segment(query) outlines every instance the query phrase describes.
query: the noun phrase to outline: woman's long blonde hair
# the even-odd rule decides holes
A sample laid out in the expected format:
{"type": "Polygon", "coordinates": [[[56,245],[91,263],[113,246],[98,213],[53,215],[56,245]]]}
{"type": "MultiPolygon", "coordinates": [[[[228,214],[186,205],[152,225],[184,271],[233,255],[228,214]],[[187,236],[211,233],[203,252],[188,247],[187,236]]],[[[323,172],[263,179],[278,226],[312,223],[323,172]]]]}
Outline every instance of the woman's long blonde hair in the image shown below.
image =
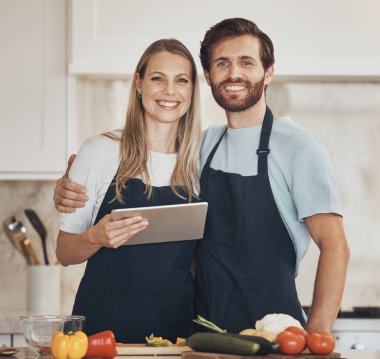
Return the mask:
{"type": "Polygon", "coordinates": [[[175,147],[177,154],[177,161],[171,179],[171,190],[177,196],[191,202],[195,189],[199,194],[199,171],[198,164],[201,136],[200,107],[200,98],[196,67],[193,57],[187,48],[179,41],[175,39],[161,39],[151,44],[144,52],[137,65],[134,75],[134,81],[132,82],[125,124],[122,134],[120,145],[120,165],[116,177],[116,198],[123,203],[122,189],[126,187],[129,179],[140,176],[146,185],[145,193],[149,199],[152,195],[152,188],[147,165],[149,148],[144,117],[145,111],[141,100],[138,96],[135,80],[137,73],[143,80],[149,59],[157,53],[166,52],[179,55],[188,60],[191,65],[191,78],[193,87],[191,101],[188,111],[180,119],[177,131],[175,147]]]}

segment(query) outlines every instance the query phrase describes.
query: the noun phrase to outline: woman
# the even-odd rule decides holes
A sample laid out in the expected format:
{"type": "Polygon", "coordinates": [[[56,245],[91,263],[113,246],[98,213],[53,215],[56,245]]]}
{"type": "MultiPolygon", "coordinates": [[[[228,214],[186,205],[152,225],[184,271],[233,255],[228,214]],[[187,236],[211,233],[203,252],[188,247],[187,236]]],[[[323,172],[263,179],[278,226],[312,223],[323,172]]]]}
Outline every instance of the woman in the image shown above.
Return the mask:
{"type": "Polygon", "coordinates": [[[199,114],[199,93],[195,63],[190,53],[183,44],[174,39],[157,40],[147,48],[138,63],[134,75],[124,129],[90,138],[83,145],[71,168],[69,178],[86,187],[89,199],[85,206],[70,214],[61,214],[56,254],[59,262],[66,265],[88,262],[76,296],[73,313],[86,316],[85,332],[90,334],[109,329],[115,333],[116,340],[122,342],[144,342],[144,337],[152,333],[171,339],[188,336],[191,330],[193,315],[193,279],[189,271],[196,241],[182,241],[165,243],[123,246],[128,240],[148,226],[147,221],[140,217],[113,221],[110,214],[113,209],[187,203],[198,200],[193,191],[199,191],[198,161],[201,133],[199,114]]]}

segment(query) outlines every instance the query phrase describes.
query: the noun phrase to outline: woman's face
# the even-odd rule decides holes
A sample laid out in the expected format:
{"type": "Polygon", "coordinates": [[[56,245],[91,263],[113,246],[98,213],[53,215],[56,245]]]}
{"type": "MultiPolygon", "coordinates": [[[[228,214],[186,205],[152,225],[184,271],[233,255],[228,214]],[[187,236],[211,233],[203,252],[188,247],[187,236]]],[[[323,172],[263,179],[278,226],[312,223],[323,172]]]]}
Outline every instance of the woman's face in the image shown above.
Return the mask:
{"type": "Polygon", "coordinates": [[[136,82],[137,89],[142,95],[142,103],[145,110],[145,120],[150,121],[164,123],[175,123],[188,111],[191,101],[193,89],[193,84],[191,80],[191,65],[189,61],[183,57],[179,55],[166,52],[161,52],[154,55],[149,59],[143,80],[137,73],[136,82]]]}

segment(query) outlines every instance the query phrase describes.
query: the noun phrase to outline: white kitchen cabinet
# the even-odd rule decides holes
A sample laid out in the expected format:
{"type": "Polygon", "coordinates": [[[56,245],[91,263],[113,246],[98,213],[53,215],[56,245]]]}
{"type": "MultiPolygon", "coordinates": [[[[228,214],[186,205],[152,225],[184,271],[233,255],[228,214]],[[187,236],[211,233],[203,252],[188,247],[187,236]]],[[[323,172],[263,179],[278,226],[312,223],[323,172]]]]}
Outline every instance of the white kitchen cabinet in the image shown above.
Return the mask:
{"type": "Polygon", "coordinates": [[[276,60],[276,74],[280,76],[340,76],[380,77],[380,27],[377,22],[380,15],[380,2],[375,0],[341,0],[329,1],[295,0],[289,1],[267,0],[242,0],[238,3],[225,0],[214,1],[194,0],[190,2],[179,0],[152,1],[148,0],[131,1],[119,0],[71,0],[69,12],[71,28],[69,70],[72,75],[95,74],[122,75],[133,73],[136,64],[144,49],[152,42],[160,38],[174,37],[184,42],[198,60],[199,44],[208,28],[222,19],[232,17],[242,17],[252,19],[274,40],[276,60]]]}
{"type": "Polygon", "coordinates": [[[56,178],[65,169],[66,147],[66,35],[65,31],[66,13],[66,0],[0,0],[0,44],[1,48],[0,65],[0,179],[43,179],[56,178]]]}

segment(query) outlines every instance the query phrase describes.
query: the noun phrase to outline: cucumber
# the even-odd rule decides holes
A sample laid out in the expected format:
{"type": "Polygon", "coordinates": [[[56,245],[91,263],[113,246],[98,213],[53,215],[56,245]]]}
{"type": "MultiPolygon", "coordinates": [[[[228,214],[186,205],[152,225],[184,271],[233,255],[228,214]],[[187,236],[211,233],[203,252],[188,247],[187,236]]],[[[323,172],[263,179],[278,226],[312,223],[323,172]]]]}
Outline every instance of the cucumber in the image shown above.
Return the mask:
{"type": "Polygon", "coordinates": [[[187,338],[186,344],[192,349],[197,351],[206,352],[224,353],[228,354],[245,355],[254,355],[259,352],[260,348],[260,344],[255,342],[228,335],[217,333],[196,333],[187,338]]]}
{"type": "Polygon", "coordinates": [[[263,337],[247,335],[234,334],[230,333],[224,333],[220,335],[223,335],[233,337],[235,337],[246,340],[256,343],[260,345],[260,350],[256,353],[259,354],[267,354],[277,352],[279,348],[279,344],[275,342],[272,342],[263,337]]]}

